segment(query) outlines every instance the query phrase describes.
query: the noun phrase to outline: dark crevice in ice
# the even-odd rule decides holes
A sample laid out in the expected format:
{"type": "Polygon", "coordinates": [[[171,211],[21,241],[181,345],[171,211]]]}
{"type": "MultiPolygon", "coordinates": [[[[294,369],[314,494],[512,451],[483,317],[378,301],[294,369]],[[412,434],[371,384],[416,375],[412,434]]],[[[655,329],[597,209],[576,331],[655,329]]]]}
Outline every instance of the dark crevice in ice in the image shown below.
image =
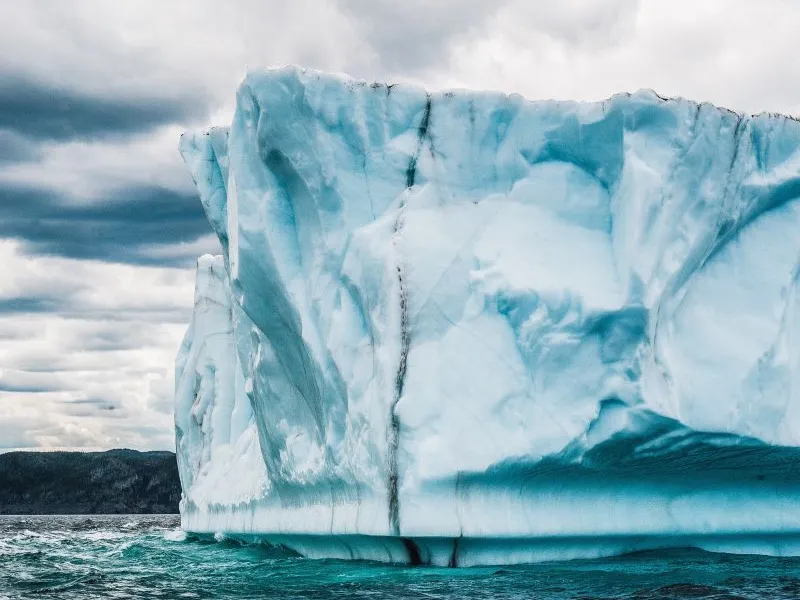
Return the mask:
{"type": "Polygon", "coordinates": [[[452,568],[456,568],[458,565],[458,549],[459,545],[460,537],[455,537],[457,538],[453,538],[453,544],[451,553],[448,564],[448,567],[452,568]]]}
{"type": "Polygon", "coordinates": [[[406,187],[411,188],[415,184],[417,161],[423,147],[423,143],[428,131],[431,108],[432,100],[428,94],[423,115],[418,131],[418,145],[415,154],[410,158],[406,173],[406,187]]]}
{"type": "Polygon", "coordinates": [[[406,550],[408,557],[408,564],[412,566],[419,566],[423,564],[419,548],[410,538],[402,537],[401,540],[406,550]]]}
{"type": "Polygon", "coordinates": [[[408,327],[408,302],[402,264],[399,260],[396,267],[399,284],[400,296],[400,339],[401,343],[399,363],[395,378],[395,386],[390,412],[390,427],[388,451],[389,455],[389,474],[388,478],[389,500],[389,518],[393,535],[400,535],[398,489],[398,450],[400,430],[400,421],[395,409],[397,404],[402,396],[407,368],[407,359],[410,343],[408,327]]]}
{"type": "MultiPolygon", "coordinates": [[[[400,353],[398,366],[395,377],[394,389],[389,418],[388,465],[388,499],[389,523],[393,535],[400,536],[399,502],[398,497],[398,450],[400,431],[400,421],[395,409],[403,393],[407,367],[407,360],[410,344],[408,305],[408,295],[403,262],[401,256],[397,253],[395,267],[398,279],[400,314],[400,353]]],[[[417,149],[409,161],[406,173],[407,188],[413,187],[416,177],[417,160],[422,150],[428,132],[432,98],[428,95],[418,130],[418,138],[417,149]]],[[[393,230],[395,244],[403,226],[403,219],[406,197],[404,191],[398,211],[393,230]]],[[[407,547],[409,542],[404,541],[407,547]]]]}

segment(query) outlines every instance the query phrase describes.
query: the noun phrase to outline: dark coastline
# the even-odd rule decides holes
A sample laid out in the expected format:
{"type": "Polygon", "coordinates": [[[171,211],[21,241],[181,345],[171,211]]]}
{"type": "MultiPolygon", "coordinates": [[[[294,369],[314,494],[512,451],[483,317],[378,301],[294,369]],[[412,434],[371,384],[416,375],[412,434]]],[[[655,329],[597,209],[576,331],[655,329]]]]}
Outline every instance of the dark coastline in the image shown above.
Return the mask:
{"type": "Polygon", "coordinates": [[[177,513],[181,492],[175,456],[173,452],[159,451],[143,452],[122,449],[103,452],[11,452],[0,454],[0,515],[29,515],[172,514],[177,513]]]}

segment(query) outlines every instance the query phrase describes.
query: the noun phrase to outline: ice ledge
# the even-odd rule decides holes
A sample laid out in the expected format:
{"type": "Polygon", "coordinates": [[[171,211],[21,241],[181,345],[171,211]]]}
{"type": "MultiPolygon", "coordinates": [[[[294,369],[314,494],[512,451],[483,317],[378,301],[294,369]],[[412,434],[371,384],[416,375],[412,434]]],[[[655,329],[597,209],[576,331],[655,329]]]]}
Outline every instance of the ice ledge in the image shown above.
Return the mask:
{"type": "Polygon", "coordinates": [[[629,438],[586,452],[579,463],[569,464],[567,455],[524,468],[512,464],[485,474],[466,475],[419,493],[405,493],[400,501],[402,530],[396,535],[385,521],[385,498],[322,490],[315,500],[299,504],[290,497],[255,500],[234,505],[182,504],[182,526],[186,531],[282,545],[308,557],[365,559],[399,563],[459,566],[520,563],[560,559],[591,558],[641,550],[683,546],[730,552],[794,555],[800,551],[800,514],[796,500],[800,495],[800,476],[793,468],[798,459],[798,449],[769,447],[757,442],[677,430],[636,446],[648,451],[622,458],[629,438]],[[670,447],[677,442],[680,452],[670,452],[670,447]]]}

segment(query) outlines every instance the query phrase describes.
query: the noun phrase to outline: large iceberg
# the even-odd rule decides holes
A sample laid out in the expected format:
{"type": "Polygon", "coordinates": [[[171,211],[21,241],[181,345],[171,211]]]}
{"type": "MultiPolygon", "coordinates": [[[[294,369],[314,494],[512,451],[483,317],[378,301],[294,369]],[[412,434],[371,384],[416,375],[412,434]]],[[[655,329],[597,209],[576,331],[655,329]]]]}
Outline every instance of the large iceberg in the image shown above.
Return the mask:
{"type": "Polygon", "coordinates": [[[800,122],[782,115],[745,116],[704,103],[664,99],[647,90],[595,103],[536,101],[495,93],[456,91],[429,93],[415,86],[372,84],[313,71],[288,68],[249,74],[239,89],[232,127],[184,135],[180,146],[224,255],[199,259],[194,316],[177,359],[176,424],[183,529],[279,543],[308,555],[461,566],[601,555],[670,545],[739,552],[800,554],[800,346],[800,122]]]}

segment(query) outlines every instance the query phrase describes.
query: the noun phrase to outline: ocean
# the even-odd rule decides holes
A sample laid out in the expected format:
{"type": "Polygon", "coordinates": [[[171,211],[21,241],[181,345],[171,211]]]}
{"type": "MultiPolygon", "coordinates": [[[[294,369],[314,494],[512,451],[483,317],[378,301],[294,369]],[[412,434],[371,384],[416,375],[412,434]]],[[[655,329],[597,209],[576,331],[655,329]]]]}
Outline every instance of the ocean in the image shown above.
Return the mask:
{"type": "Polygon", "coordinates": [[[606,559],[556,562],[522,566],[454,569],[392,566],[372,563],[305,559],[280,548],[192,538],[179,530],[178,516],[0,516],[0,599],[164,599],[348,598],[379,599],[529,599],[544,600],[589,599],[667,600],[684,598],[714,600],[754,599],[775,600],[800,598],[800,559],[716,554],[690,549],[641,553],[606,559]]]}

